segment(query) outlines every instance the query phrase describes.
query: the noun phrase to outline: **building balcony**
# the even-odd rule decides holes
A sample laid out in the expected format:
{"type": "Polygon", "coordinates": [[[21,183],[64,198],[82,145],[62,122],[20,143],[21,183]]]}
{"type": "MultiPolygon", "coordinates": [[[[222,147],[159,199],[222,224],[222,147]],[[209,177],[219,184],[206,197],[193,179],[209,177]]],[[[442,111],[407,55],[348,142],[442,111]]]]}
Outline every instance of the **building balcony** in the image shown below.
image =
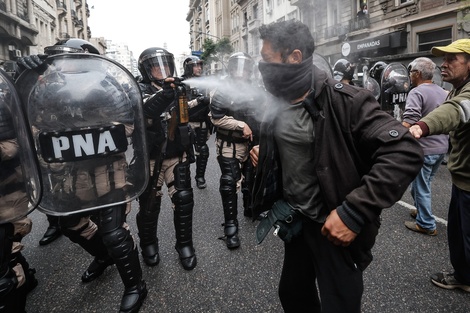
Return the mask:
{"type": "Polygon", "coordinates": [[[349,28],[350,27],[339,24],[338,24],[325,28],[324,37],[325,39],[329,39],[334,37],[338,37],[346,35],[349,31],[349,28]]]}
{"type": "Polygon", "coordinates": [[[66,4],[59,0],[57,0],[56,3],[58,14],[59,15],[65,15],[67,12],[67,8],[66,4]]]}
{"type": "Polygon", "coordinates": [[[83,21],[84,20],[76,20],[74,24],[76,28],[77,27],[79,29],[83,29],[84,26],[83,21]]]}
{"type": "Polygon", "coordinates": [[[247,24],[248,28],[248,31],[251,33],[258,30],[258,29],[261,25],[261,21],[258,19],[251,19],[253,20],[249,20],[247,24]]]}
{"type": "Polygon", "coordinates": [[[366,29],[369,28],[370,24],[370,20],[369,17],[366,17],[358,18],[357,17],[352,19],[348,22],[350,23],[349,31],[352,32],[362,29],[366,29]]]}

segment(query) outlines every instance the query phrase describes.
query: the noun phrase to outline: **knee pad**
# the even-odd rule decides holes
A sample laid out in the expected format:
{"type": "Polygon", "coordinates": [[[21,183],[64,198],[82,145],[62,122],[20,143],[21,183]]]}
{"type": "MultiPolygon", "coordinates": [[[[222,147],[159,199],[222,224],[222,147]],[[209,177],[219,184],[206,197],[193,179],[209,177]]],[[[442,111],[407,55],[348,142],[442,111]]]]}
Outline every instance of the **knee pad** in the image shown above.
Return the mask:
{"type": "Polygon", "coordinates": [[[186,190],[178,190],[172,197],[172,201],[176,206],[180,206],[190,204],[194,203],[193,202],[193,193],[192,189],[188,189],[186,190]]]}
{"type": "Polygon", "coordinates": [[[190,163],[187,161],[183,162],[181,162],[177,164],[174,168],[173,175],[174,173],[174,186],[176,190],[184,190],[191,189],[191,180],[190,167],[190,163]]]}
{"type": "Polygon", "coordinates": [[[222,175],[220,179],[220,185],[219,190],[222,195],[229,195],[233,193],[236,193],[236,182],[237,182],[232,176],[228,175],[222,175]]]}
{"type": "Polygon", "coordinates": [[[241,179],[241,175],[240,162],[235,158],[229,158],[219,155],[217,158],[222,174],[223,175],[228,175],[232,177],[237,181],[241,179]]]}
{"type": "Polygon", "coordinates": [[[109,233],[121,228],[125,220],[126,204],[121,204],[121,205],[109,207],[110,208],[105,208],[100,210],[100,221],[98,227],[100,232],[103,236],[107,233],[109,233]]]}
{"type": "Polygon", "coordinates": [[[110,253],[113,257],[120,257],[128,254],[132,251],[134,247],[134,243],[131,236],[129,231],[122,227],[120,227],[110,232],[102,234],[103,243],[107,248],[110,253]]]}
{"type": "Polygon", "coordinates": [[[209,148],[207,144],[206,144],[199,146],[199,155],[202,157],[207,157],[205,158],[209,157],[209,148]]]}

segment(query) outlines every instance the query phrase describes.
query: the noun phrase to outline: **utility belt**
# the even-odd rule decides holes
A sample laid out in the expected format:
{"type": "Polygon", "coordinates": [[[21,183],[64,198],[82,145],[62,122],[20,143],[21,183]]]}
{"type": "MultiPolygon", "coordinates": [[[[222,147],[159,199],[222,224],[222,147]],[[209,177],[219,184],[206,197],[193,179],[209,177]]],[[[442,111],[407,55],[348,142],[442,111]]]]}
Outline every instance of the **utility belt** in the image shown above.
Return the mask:
{"type": "Polygon", "coordinates": [[[233,135],[236,134],[241,134],[239,133],[241,132],[229,130],[231,131],[227,131],[221,130],[220,127],[217,131],[216,136],[216,138],[228,143],[245,143],[249,141],[249,140],[250,139],[241,137],[235,136],[233,135]]]}

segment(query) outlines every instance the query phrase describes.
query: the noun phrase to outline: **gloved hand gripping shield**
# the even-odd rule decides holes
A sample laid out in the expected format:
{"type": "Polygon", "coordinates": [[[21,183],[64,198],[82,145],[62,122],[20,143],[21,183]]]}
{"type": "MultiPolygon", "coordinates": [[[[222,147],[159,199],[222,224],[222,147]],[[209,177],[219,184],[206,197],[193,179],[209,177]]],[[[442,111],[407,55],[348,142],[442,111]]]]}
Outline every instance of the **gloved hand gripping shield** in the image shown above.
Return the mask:
{"type": "Polygon", "coordinates": [[[38,168],[38,164],[34,150],[31,136],[29,132],[29,128],[26,123],[19,97],[13,84],[5,74],[5,72],[0,71],[0,224],[11,222],[24,217],[28,214],[38,205],[41,195],[41,183],[38,168]]]}
{"type": "Polygon", "coordinates": [[[61,216],[103,208],[131,201],[138,197],[145,189],[149,175],[147,151],[142,103],[139,87],[131,74],[117,62],[97,55],[86,53],[50,55],[45,61],[46,66],[24,72],[17,81],[21,93],[24,97],[25,110],[29,123],[38,157],[43,185],[43,197],[38,209],[48,214],[61,216]]]}

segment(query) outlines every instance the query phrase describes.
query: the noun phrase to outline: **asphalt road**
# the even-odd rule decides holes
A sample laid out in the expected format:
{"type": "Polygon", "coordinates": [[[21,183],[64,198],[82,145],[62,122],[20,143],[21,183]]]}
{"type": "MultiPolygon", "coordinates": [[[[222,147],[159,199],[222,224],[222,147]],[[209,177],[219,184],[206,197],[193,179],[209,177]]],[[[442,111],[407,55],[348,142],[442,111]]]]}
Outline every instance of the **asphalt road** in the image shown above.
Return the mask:
{"type": "MultiPolygon", "coordinates": [[[[218,239],[223,233],[223,216],[218,186],[220,173],[211,138],[210,143],[211,153],[207,175],[208,188],[201,190],[195,188],[194,228],[194,241],[199,265],[192,271],[186,271],[181,267],[175,248],[174,229],[169,198],[166,194],[163,200],[158,232],[160,243],[161,263],[152,269],[141,262],[149,292],[140,313],[166,312],[198,313],[203,312],[233,313],[237,312],[282,312],[277,293],[277,289],[283,257],[282,241],[270,234],[261,245],[256,245],[254,231],[257,224],[239,214],[241,247],[235,250],[228,250],[223,241],[218,239]]],[[[364,273],[363,312],[374,313],[431,312],[470,313],[470,295],[460,290],[445,290],[434,286],[429,279],[430,274],[443,270],[450,270],[446,230],[446,220],[451,186],[449,172],[443,165],[435,178],[433,189],[433,212],[439,219],[437,237],[430,237],[409,231],[404,226],[404,220],[412,220],[409,215],[411,198],[407,191],[401,201],[383,212],[381,229],[373,250],[374,260],[364,273]]],[[[48,246],[39,246],[38,242],[47,227],[46,216],[37,210],[30,214],[34,224],[32,232],[23,241],[25,245],[24,253],[32,267],[36,268],[39,286],[28,295],[27,313],[85,313],[94,312],[105,313],[118,311],[123,288],[117,269],[113,266],[107,269],[103,275],[91,283],[83,284],[79,278],[93,258],[63,236],[48,246]]],[[[137,211],[136,202],[133,202],[133,209],[127,220],[136,239],[135,215],[137,211]]],[[[242,208],[240,196],[239,207],[242,208]]]]}

